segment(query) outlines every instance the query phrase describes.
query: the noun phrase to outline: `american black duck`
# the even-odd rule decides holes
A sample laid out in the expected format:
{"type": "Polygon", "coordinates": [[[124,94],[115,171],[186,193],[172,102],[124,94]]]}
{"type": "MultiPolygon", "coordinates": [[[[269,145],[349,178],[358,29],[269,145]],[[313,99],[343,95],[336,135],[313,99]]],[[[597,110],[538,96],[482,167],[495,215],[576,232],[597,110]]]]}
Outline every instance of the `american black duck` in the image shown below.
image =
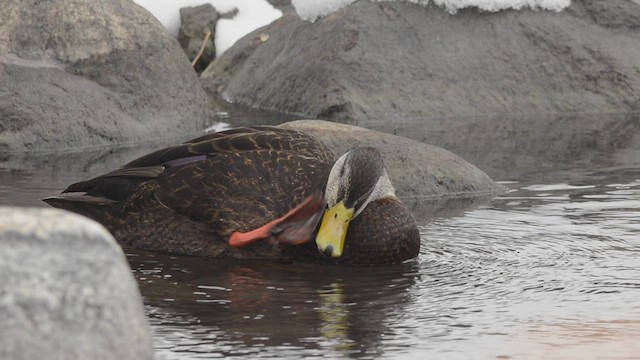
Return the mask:
{"type": "Polygon", "coordinates": [[[363,147],[352,149],[335,161],[330,151],[314,137],[303,132],[277,127],[262,126],[239,128],[207,135],[145,155],[109,173],[71,185],[59,195],[44,199],[48,204],[87,216],[103,224],[120,243],[145,250],[213,257],[245,258],[357,264],[396,263],[416,256],[420,246],[420,237],[414,218],[405,205],[397,199],[384,167],[382,156],[375,148],[363,147]]]}

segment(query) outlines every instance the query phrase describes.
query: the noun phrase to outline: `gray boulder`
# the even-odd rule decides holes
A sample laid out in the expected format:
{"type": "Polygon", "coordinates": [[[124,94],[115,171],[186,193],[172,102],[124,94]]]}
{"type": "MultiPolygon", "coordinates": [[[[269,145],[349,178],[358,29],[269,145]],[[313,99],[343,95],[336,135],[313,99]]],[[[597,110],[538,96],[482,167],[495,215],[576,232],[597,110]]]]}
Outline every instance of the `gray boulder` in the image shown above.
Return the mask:
{"type": "Polygon", "coordinates": [[[514,113],[600,112],[626,112],[640,109],[640,6],[628,0],[574,0],[569,8],[560,13],[527,9],[489,13],[470,8],[452,15],[436,5],[420,6],[404,2],[377,2],[361,0],[313,23],[308,22],[291,13],[245,37],[210,65],[201,77],[207,91],[235,103],[388,130],[404,119],[428,119],[514,113]],[[255,41],[257,34],[269,34],[268,42],[255,41]]]}
{"type": "Polygon", "coordinates": [[[149,12],[129,0],[106,0],[102,1],[78,0],[42,1],[14,0],[0,6],[0,149],[15,151],[91,147],[171,136],[181,133],[191,133],[210,125],[213,119],[213,108],[188,60],[177,42],[149,12]]]}
{"type": "Polygon", "coordinates": [[[497,184],[481,170],[448,151],[440,148],[402,137],[370,130],[360,127],[318,120],[297,120],[280,125],[283,127],[301,130],[313,135],[325,144],[338,157],[351,148],[361,146],[371,146],[379,149],[384,155],[385,165],[398,196],[406,198],[417,197],[435,198],[442,197],[472,197],[492,195],[505,190],[502,186],[497,184]]]}
{"type": "Polygon", "coordinates": [[[211,4],[205,4],[200,6],[181,8],[180,13],[181,25],[178,34],[178,40],[184,52],[192,63],[195,61],[194,67],[197,72],[202,72],[214,59],[216,55],[215,41],[216,25],[220,15],[211,4]]]}
{"type": "Polygon", "coordinates": [[[84,217],[54,209],[0,208],[0,302],[0,359],[24,359],[153,359],[150,334],[138,288],[122,251],[109,234],[102,226],[84,217]]]}

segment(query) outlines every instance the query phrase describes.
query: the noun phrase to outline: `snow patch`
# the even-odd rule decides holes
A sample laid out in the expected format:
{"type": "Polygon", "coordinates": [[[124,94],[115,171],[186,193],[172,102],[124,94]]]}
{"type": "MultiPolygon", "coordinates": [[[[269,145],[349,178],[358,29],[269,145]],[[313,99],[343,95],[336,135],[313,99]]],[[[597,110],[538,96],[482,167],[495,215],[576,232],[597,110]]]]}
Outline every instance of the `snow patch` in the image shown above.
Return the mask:
{"type": "MultiPolygon", "coordinates": [[[[570,5],[571,0],[432,0],[436,5],[444,7],[451,13],[455,13],[461,9],[471,7],[476,7],[482,10],[493,12],[509,9],[519,10],[526,7],[534,9],[538,9],[549,10],[558,12],[561,11],[570,5]]],[[[410,0],[410,2],[423,4],[429,1],[410,0]]]]}
{"type": "Polygon", "coordinates": [[[303,19],[312,22],[314,22],[317,18],[326,16],[338,10],[347,6],[356,1],[357,0],[326,0],[322,1],[310,0],[292,0],[292,4],[295,8],[297,14],[303,19]]]}
{"type": "MultiPolygon", "coordinates": [[[[427,5],[431,2],[439,6],[446,8],[450,13],[454,14],[461,9],[471,7],[475,7],[484,11],[494,12],[509,9],[514,9],[519,10],[526,7],[534,9],[540,9],[556,11],[561,11],[570,5],[571,0],[403,0],[408,2],[420,5],[427,5]]],[[[312,0],[293,0],[292,2],[298,14],[302,19],[313,22],[318,18],[329,14],[349,5],[356,0],[326,0],[322,1],[312,0]]],[[[395,1],[393,0],[371,0],[374,1],[395,1]]]]}

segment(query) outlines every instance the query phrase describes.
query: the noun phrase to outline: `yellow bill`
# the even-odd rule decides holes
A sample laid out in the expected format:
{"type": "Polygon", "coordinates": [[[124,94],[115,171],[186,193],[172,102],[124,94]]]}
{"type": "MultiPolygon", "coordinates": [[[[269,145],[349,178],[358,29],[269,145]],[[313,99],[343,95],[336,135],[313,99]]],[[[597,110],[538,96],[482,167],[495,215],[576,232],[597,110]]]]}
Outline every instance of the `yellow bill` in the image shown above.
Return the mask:
{"type": "Polygon", "coordinates": [[[343,201],[341,201],[331,208],[325,211],[316,240],[316,243],[320,251],[333,257],[340,257],[342,254],[345,240],[349,224],[353,216],[354,210],[346,208],[343,201]]]}

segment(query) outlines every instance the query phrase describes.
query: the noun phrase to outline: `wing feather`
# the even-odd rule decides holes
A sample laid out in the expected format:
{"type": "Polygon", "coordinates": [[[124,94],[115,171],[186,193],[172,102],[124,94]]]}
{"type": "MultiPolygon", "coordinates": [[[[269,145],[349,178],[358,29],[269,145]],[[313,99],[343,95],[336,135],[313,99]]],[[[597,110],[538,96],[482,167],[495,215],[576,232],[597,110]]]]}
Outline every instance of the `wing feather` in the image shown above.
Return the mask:
{"type": "Polygon", "coordinates": [[[206,160],[189,164],[181,167],[168,169],[157,178],[156,198],[165,206],[195,222],[208,224],[211,228],[222,233],[234,231],[247,231],[263,225],[267,222],[282,216],[312,194],[321,194],[327,179],[331,164],[314,158],[303,156],[296,153],[270,150],[257,150],[241,153],[219,154],[206,160]]]}

